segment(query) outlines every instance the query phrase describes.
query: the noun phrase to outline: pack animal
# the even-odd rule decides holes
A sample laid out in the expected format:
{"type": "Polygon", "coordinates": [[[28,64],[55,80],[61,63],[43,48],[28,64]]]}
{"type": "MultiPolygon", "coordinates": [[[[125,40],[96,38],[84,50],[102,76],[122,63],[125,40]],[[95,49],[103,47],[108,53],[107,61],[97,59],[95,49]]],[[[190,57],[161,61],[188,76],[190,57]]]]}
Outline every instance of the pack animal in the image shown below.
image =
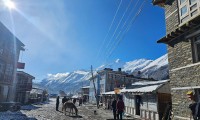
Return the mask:
{"type": "Polygon", "coordinates": [[[66,116],[66,109],[69,108],[70,109],[69,116],[71,113],[71,111],[73,115],[73,108],[75,110],[76,116],[78,114],[78,110],[76,106],[75,107],[74,103],[70,102],[65,102],[63,108],[63,109],[65,113],[66,116]]]}

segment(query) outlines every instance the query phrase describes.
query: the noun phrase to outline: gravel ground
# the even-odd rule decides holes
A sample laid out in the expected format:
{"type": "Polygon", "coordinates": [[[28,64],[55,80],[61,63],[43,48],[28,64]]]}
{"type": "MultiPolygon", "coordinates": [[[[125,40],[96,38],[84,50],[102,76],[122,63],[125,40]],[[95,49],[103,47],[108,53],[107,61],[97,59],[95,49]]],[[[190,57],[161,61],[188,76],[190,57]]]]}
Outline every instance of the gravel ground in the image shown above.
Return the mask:
{"type": "MultiPolygon", "coordinates": [[[[66,115],[60,111],[56,111],[55,108],[55,104],[56,100],[54,99],[50,99],[50,102],[43,103],[30,105],[24,106],[22,106],[22,110],[21,110],[17,112],[9,112],[11,111],[4,112],[0,112],[0,120],[102,120],[111,119],[113,118],[112,111],[110,110],[104,110],[103,108],[97,109],[96,106],[92,105],[86,105],[80,106],[76,105],[78,109],[78,116],[74,115],[70,115],[69,117],[68,111],[66,115]],[[96,109],[96,114],[94,114],[94,112],[96,109]]],[[[59,107],[59,110],[61,110],[61,104],[59,107]]],[[[125,119],[127,119],[126,117],[125,119]]],[[[131,119],[130,117],[129,119],[131,119]]],[[[61,100],[60,101],[61,103],[61,100]]]]}

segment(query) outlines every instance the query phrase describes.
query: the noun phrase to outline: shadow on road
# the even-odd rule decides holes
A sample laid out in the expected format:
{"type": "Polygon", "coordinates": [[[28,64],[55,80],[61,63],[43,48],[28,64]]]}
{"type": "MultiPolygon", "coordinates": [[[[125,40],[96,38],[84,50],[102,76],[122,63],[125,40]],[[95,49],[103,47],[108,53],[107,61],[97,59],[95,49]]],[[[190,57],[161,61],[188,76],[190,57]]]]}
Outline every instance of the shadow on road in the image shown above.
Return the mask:
{"type": "Polygon", "coordinates": [[[73,118],[84,118],[82,116],[78,115],[65,115],[73,118]]]}
{"type": "Polygon", "coordinates": [[[28,111],[33,110],[40,108],[42,108],[37,106],[31,105],[26,105],[24,106],[23,107],[22,105],[21,110],[30,110],[28,111]]]}
{"type": "Polygon", "coordinates": [[[33,117],[29,117],[24,114],[23,113],[19,111],[17,112],[12,112],[8,111],[6,112],[0,112],[0,120],[17,120],[15,119],[20,120],[37,120],[37,119],[33,117]]]}
{"type": "MultiPolygon", "coordinates": [[[[68,116],[74,118],[84,118],[80,115],[74,115],[76,114],[72,115],[69,115],[69,113],[70,112],[66,111],[66,116],[68,116]]],[[[62,113],[64,112],[60,111],[58,111],[62,113]]]]}
{"type": "Polygon", "coordinates": [[[69,117],[76,118],[83,118],[83,117],[79,115],[75,116],[77,115],[73,116],[69,116],[69,117]]]}

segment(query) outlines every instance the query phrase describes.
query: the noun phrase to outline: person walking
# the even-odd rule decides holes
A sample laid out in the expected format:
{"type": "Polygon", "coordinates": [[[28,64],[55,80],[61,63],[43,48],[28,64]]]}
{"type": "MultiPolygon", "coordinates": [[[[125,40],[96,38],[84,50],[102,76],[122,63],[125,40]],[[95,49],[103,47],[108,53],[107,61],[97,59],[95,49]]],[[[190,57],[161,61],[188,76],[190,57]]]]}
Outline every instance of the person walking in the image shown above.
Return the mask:
{"type": "Polygon", "coordinates": [[[191,109],[191,113],[192,115],[194,120],[200,120],[200,101],[196,102],[195,97],[195,93],[194,95],[193,91],[188,91],[187,93],[187,97],[191,100],[191,104],[189,106],[190,111],[191,109]]]}
{"type": "Polygon", "coordinates": [[[108,110],[111,109],[111,98],[109,98],[108,101],[107,108],[108,110]]]}
{"type": "Polygon", "coordinates": [[[59,106],[59,96],[57,96],[56,101],[56,111],[60,111],[58,110],[59,106]]]}
{"type": "Polygon", "coordinates": [[[122,99],[122,96],[119,96],[117,103],[117,107],[116,105],[117,109],[117,118],[118,120],[120,116],[120,120],[122,120],[122,115],[124,111],[125,105],[124,107],[124,103],[122,99]]]}
{"type": "Polygon", "coordinates": [[[83,105],[82,104],[82,98],[79,98],[79,106],[83,105]]]}
{"type": "Polygon", "coordinates": [[[114,120],[116,120],[116,108],[117,100],[114,98],[112,102],[112,108],[113,112],[114,120]]]}

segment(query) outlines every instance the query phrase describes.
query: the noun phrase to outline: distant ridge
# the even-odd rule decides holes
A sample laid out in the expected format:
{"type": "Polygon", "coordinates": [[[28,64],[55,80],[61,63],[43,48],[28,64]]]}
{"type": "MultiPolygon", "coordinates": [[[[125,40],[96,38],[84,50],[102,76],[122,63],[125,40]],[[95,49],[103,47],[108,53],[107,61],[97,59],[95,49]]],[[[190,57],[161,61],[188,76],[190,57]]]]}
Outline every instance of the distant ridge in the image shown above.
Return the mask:
{"type": "MultiPolygon", "coordinates": [[[[119,59],[118,59],[111,63],[106,65],[102,65],[94,70],[96,71],[106,68],[111,68],[115,70],[117,70],[117,68],[122,68],[122,71],[124,71],[130,74],[133,74],[134,76],[148,78],[152,78],[156,80],[164,80],[169,78],[168,63],[168,58],[167,54],[166,54],[155,60],[139,59],[127,62],[124,62],[119,59]]],[[[34,84],[36,85],[47,89],[52,93],[57,93],[61,90],[65,91],[67,93],[71,93],[75,92],[81,88],[82,86],[86,86],[89,85],[89,80],[88,80],[91,76],[91,75],[90,71],[82,70],[76,70],[76,71],[69,73],[62,73],[52,74],[48,74],[47,78],[44,78],[40,83],[34,84]]]]}

